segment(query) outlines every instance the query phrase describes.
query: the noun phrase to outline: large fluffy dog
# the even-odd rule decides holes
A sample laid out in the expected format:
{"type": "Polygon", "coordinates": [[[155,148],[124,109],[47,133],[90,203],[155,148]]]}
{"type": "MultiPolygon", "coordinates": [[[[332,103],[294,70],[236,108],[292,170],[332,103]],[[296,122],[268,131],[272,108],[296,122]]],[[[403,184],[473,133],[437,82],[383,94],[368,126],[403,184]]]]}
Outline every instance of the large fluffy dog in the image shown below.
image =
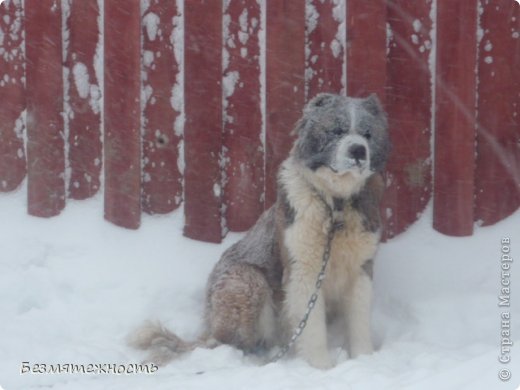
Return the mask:
{"type": "Polygon", "coordinates": [[[227,250],[215,267],[208,280],[205,316],[205,333],[197,342],[187,343],[157,324],[148,324],[133,335],[131,344],[142,349],[152,349],[150,360],[162,365],[179,353],[201,346],[211,347],[225,342],[247,351],[286,343],[306,312],[320,270],[331,222],[337,225],[330,247],[330,259],[318,298],[304,330],[295,345],[296,352],[315,367],[326,368],[333,364],[327,349],[327,328],[333,318],[343,320],[343,334],[352,358],[373,350],[370,331],[370,309],[373,259],[380,237],[379,202],[384,186],[379,172],[383,169],[390,147],[385,114],[376,96],[360,99],[321,93],[308,103],[295,129],[297,139],[288,158],[281,166],[278,177],[278,198],[276,204],[264,213],[245,237],[227,250]]]}

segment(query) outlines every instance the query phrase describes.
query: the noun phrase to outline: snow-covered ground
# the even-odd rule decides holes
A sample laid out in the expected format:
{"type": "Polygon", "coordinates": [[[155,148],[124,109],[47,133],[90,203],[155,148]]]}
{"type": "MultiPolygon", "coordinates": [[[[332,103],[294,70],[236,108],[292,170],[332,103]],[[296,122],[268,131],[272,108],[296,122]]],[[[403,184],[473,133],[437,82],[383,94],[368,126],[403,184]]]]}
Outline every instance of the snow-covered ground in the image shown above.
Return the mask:
{"type": "Polygon", "coordinates": [[[446,237],[431,229],[430,209],[404,234],[381,246],[375,269],[375,296],[373,330],[378,350],[372,355],[349,361],[341,351],[332,350],[338,361],[336,367],[328,371],[315,370],[299,359],[291,358],[264,367],[226,345],[212,350],[196,350],[152,374],[117,375],[111,374],[20,374],[22,365],[69,363],[115,364],[138,363],[144,355],[125,346],[125,335],[146,319],[158,319],[187,339],[195,337],[200,329],[206,277],[222,251],[242,235],[231,234],[222,245],[205,244],[182,237],[182,212],[160,217],[145,217],[140,231],[128,231],[102,221],[102,197],[87,201],[70,202],[61,216],[48,220],[29,217],[25,212],[25,193],[23,189],[14,194],[0,195],[0,388],[7,389],[272,389],[516,389],[520,383],[520,347],[513,346],[510,364],[499,364],[501,311],[511,311],[511,338],[516,339],[520,332],[520,211],[494,227],[476,228],[474,236],[467,238],[446,237]],[[501,282],[501,240],[510,237],[513,262],[511,270],[511,308],[498,307],[501,282]],[[512,380],[503,384],[497,376],[502,367],[512,371],[512,380]]]}

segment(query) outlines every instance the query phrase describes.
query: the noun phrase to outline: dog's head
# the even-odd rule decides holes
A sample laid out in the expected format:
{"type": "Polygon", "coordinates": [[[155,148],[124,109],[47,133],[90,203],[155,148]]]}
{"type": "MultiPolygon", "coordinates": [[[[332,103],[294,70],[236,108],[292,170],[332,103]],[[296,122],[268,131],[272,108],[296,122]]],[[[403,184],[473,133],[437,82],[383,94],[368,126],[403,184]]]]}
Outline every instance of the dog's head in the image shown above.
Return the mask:
{"type": "Polygon", "coordinates": [[[298,137],[292,152],[294,157],[309,171],[314,173],[329,182],[347,181],[352,184],[364,182],[372,173],[383,171],[390,149],[390,143],[386,115],[376,95],[373,94],[366,98],[353,98],[330,94],[319,94],[308,103],[304,109],[303,115],[295,129],[298,137]]]}

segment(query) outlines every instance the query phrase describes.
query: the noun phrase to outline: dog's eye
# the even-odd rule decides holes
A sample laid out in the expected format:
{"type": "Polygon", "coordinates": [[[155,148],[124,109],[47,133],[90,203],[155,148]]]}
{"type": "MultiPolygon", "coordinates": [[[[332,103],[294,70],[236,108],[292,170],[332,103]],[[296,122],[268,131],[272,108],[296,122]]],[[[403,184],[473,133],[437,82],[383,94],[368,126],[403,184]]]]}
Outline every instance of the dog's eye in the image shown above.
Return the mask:
{"type": "Polygon", "coordinates": [[[371,132],[370,130],[366,130],[363,134],[363,136],[366,140],[370,140],[372,136],[371,132]]]}
{"type": "Polygon", "coordinates": [[[337,127],[332,130],[332,133],[337,136],[343,135],[345,132],[345,130],[344,129],[340,127],[337,127]]]}

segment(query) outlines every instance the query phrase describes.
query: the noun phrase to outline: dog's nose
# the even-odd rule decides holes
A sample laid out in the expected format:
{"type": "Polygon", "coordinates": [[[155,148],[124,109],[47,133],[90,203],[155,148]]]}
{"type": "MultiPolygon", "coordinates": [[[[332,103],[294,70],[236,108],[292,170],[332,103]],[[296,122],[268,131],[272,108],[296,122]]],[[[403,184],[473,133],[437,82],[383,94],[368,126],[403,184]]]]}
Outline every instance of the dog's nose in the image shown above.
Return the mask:
{"type": "Polygon", "coordinates": [[[357,163],[361,160],[366,160],[366,149],[364,145],[359,144],[355,144],[351,146],[350,146],[348,150],[348,155],[349,157],[355,159],[357,163]]]}

